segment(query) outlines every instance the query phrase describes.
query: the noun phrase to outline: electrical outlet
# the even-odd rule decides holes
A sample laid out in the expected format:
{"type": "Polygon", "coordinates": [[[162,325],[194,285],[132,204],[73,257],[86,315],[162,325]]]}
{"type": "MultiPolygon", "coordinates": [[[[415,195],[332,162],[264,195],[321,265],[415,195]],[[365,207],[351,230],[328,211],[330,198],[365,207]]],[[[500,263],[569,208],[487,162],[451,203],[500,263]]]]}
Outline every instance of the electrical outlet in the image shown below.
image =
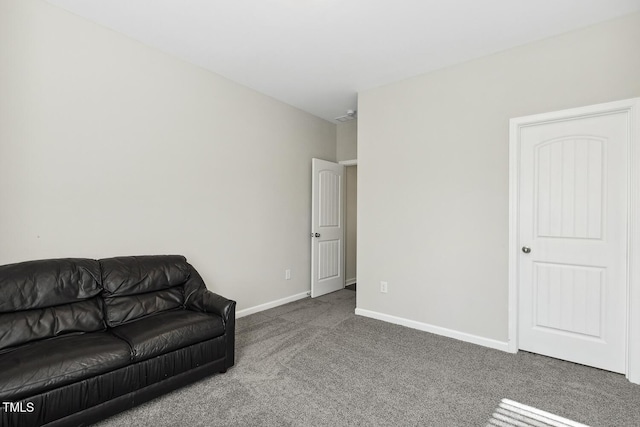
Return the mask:
{"type": "Polygon", "coordinates": [[[291,271],[290,269],[286,269],[285,272],[285,278],[286,280],[290,280],[291,278],[291,271]]]}
{"type": "Polygon", "coordinates": [[[388,283],[385,281],[381,281],[380,284],[380,292],[383,293],[387,293],[388,289],[388,283]]]}

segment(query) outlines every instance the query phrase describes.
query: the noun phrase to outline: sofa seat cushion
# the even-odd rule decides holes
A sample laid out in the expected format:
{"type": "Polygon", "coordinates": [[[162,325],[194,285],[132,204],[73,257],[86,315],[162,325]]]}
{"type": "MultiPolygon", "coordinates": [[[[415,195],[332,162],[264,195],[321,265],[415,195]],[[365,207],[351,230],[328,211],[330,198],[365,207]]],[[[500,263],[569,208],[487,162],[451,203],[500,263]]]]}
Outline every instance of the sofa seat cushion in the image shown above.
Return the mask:
{"type": "Polygon", "coordinates": [[[221,316],[181,309],[161,313],[110,329],[112,333],[129,343],[131,347],[134,361],[144,360],[202,341],[224,335],[224,328],[221,316]]]}
{"type": "Polygon", "coordinates": [[[68,335],[35,342],[19,347],[0,355],[0,401],[12,401],[101,374],[130,364],[131,357],[130,348],[126,342],[106,332],[95,332],[75,335],[68,335]]]}

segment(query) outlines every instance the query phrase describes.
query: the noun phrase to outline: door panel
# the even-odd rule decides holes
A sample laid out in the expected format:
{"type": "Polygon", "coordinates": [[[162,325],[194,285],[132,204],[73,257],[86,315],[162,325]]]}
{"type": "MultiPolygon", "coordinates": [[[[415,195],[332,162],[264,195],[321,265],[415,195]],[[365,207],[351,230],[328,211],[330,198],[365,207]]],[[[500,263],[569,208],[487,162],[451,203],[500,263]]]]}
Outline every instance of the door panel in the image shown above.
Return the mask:
{"type": "Polygon", "coordinates": [[[602,320],[604,280],[605,269],[596,267],[590,267],[541,263],[534,263],[533,293],[534,297],[534,314],[533,325],[539,329],[550,329],[545,332],[556,333],[562,332],[582,338],[584,336],[601,339],[603,329],[602,320]]]}
{"type": "Polygon", "coordinates": [[[538,236],[576,238],[593,238],[600,239],[602,230],[603,191],[606,187],[603,174],[604,160],[604,141],[587,137],[572,136],[547,143],[541,144],[536,148],[535,159],[536,157],[537,216],[538,236]]]}
{"type": "Polygon", "coordinates": [[[626,257],[627,237],[627,169],[628,119],[624,113],[612,113],[533,124],[520,130],[520,171],[519,234],[520,246],[530,248],[530,253],[520,252],[519,303],[519,348],[538,353],[617,372],[625,372],[626,291],[627,275],[626,257]]]}
{"type": "Polygon", "coordinates": [[[318,243],[319,261],[319,265],[318,280],[322,281],[323,280],[339,277],[340,273],[339,269],[341,265],[339,261],[341,257],[340,244],[340,240],[332,240],[328,241],[321,241],[318,243]]]}
{"type": "Polygon", "coordinates": [[[312,237],[311,296],[315,297],[344,288],[344,166],[318,159],[312,159],[312,179],[313,183],[312,206],[312,237]]]}
{"type": "Polygon", "coordinates": [[[319,190],[320,192],[318,200],[319,204],[319,212],[318,223],[319,227],[340,227],[341,189],[341,176],[338,172],[331,170],[321,170],[319,173],[319,190]]]}

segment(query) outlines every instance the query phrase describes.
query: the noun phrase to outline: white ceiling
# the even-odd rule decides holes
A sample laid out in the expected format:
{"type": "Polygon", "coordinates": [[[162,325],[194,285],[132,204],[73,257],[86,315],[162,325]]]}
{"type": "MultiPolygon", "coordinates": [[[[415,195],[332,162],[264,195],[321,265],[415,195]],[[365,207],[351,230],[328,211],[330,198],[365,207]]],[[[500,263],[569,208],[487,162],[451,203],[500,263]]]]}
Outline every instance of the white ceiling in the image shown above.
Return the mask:
{"type": "Polygon", "coordinates": [[[237,82],[330,121],[351,109],[357,109],[357,92],[389,83],[640,10],[640,0],[231,0],[47,0],[52,3],[147,44],[201,66],[237,82]]]}

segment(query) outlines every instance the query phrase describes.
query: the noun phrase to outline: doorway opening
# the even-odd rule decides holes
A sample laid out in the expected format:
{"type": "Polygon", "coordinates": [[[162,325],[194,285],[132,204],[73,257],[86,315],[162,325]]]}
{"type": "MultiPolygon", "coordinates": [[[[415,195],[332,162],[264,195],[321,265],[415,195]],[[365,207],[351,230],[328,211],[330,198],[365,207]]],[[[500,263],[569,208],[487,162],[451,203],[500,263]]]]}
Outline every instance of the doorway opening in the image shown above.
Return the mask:
{"type": "Polygon", "coordinates": [[[509,258],[509,351],[516,353],[520,349],[625,374],[631,382],[640,383],[640,327],[640,282],[637,278],[640,270],[640,236],[634,231],[640,229],[639,208],[640,175],[637,169],[640,162],[640,153],[634,140],[640,129],[640,98],[511,119],[510,137],[510,227],[509,258]]]}
{"type": "Polygon", "coordinates": [[[314,298],[346,288],[355,291],[357,276],[357,178],[356,160],[336,163],[313,157],[312,161],[311,270],[311,297],[314,298]]]}
{"type": "Polygon", "coordinates": [[[357,283],[357,164],[354,164],[345,166],[345,264],[345,289],[356,291],[357,283]]]}

